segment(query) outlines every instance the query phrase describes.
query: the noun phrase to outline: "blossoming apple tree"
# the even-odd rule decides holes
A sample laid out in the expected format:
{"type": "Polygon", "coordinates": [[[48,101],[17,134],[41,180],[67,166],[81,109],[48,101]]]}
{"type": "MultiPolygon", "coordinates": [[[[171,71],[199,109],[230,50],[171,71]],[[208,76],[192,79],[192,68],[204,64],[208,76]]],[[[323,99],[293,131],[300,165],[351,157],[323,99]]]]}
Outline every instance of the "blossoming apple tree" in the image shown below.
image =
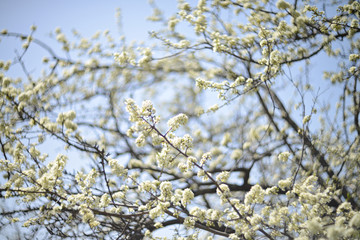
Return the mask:
{"type": "Polygon", "coordinates": [[[1,211],[2,229],[19,224],[23,235],[55,238],[118,239],[155,239],[164,232],[171,239],[360,239],[360,127],[359,118],[360,108],[359,75],[360,50],[359,27],[360,5],[359,1],[237,0],[207,0],[192,1],[178,0],[178,12],[170,16],[154,6],[154,14],[148,18],[163,27],[151,33],[152,43],[127,43],[126,37],[119,40],[104,30],[87,39],[75,31],[71,37],[58,27],[53,35],[62,50],[57,51],[36,37],[36,27],[32,26],[29,35],[2,29],[1,38],[23,41],[22,47],[12,59],[3,59],[0,63],[0,143],[1,197],[4,201],[1,211]],[[43,70],[39,72],[28,71],[26,57],[33,48],[43,51],[43,70]],[[59,146],[56,153],[46,150],[53,145],[59,146]],[[71,168],[73,162],[81,162],[82,168],[71,168]],[[20,69],[17,76],[9,73],[15,68],[20,69]]]}

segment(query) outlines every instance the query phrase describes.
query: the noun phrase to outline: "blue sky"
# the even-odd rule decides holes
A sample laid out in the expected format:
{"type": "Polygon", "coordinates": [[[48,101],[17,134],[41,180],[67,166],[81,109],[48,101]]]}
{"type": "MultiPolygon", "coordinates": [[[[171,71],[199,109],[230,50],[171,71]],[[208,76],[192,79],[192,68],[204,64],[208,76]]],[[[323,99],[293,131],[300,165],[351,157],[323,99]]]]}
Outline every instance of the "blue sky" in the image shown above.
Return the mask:
{"type": "MultiPolygon", "coordinates": [[[[0,30],[6,29],[10,32],[16,32],[26,34],[30,34],[30,25],[37,25],[37,30],[34,36],[56,48],[60,46],[49,39],[49,33],[54,31],[55,27],[60,27],[66,35],[70,35],[71,31],[75,28],[83,37],[90,37],[97,31],[109,30],[112,36],[116,38],[124,34],[128,42],[134,40],[147,42],[148,36],[148,32],[157,28],[156,24],[146,21],[146,18],[151,15],[152,10],[147,0],[138,0],[134,1],[122,0],[109,0],[105,1],[85,0],[63,0],[59,1],[37,0],[0,0],[0,30]],[[122,29],[120,31],[116,19],[116,9],[121,8],[122,29]]],[[[20,47],[20,41],[14,40],[14,38],[1,38],[0,51],[0,59],[4,60],[14,56],[14,51],[20,47]]],[[[172,13],[176,11],[177,0],[159,0],[155,2],[160,8],[172,13]]]]}
{"type": "MultiPolygon", "coordinates": [[[[157,24],[146,21],[146,18],[151,15],[152,9],[147,0],[138,0],[134,1],[122,0],[109,0],[105,1],[85,0],[63,0],[59,1],[37,0],[0,0],[0,30],[6,29],[10,32],[29,34],[31,25],[36,25],[37,27],[34,37],[51,46],[60,57],[64,54],[60,49],[61,45],[49,37],[50,32],[54,32],[55,28],[60,27],[67,36],[71,37],[71,30],[76,29],[83,37],[91,37],[95,32],[99,31],[109,30],[111,34],[115,39],[123,34],[125,35],[128,42],[133,40],[146,42],[148,38],[148,32],[156,28],[157,24]],[[117,22],[116,13],[119,7],[121,10],[121,30],[117,22]]],[[[26,54],[25,62],[28,69],[34,76],[39,76],[42,68],[41,58],[49,55],[42,49],[36,46],[32,46],[26,54]]],[[[1,37],[0,48],[0,60],[13,60],[15,56],[15,51],[22,52],[21,46],[22,42],[15,38],[11,37],[1,37]]],[[[177,0],[160,0],[156,2],[160,8],[164,9],[172,13],[176,11],[177,0]]],[[[18,77],[23,75],[21,67],[18,63],[11,68],[7,75],[14,77],[18,77]]]]}
{"type": "MultiPolygon", "coordinates": [[[[147,32],[151,24],[145,22],[145,18],[151,14],[151,10],[147,1],[145,0],[130,1],[124,0],[109,0],[105,1],[85,0],[65,0],[59,1],[37,0],[30,1],[28,0],[0,0],[0,29],[6,28],[12,31],[23,32],[29,31],[29,27],[32,23],[38,26],[38,32],[39,38],[43,34],[55,29],[55,27],[60,26],[66,31],[76,29],[85,35],[93,34],[95,31],[108,29],[113,32],[117,31],[117,27],[115,15],[116,8],[122,8],[124,33],[130,38],[139,40],[147,37],[147,32]]],[[[162,0],[160,5],[166,4],[166,8],[176,7],[176,1],[166,1],[162,0]]]]}

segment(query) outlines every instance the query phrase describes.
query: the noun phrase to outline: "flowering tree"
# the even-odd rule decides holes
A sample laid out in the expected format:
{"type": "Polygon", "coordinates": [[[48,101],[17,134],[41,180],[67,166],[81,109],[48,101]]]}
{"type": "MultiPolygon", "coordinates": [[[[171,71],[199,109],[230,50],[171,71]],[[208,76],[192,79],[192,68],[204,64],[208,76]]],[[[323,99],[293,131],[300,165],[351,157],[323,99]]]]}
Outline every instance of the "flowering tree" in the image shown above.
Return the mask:
{"type": "Polygon", "coordinates": [[[1,227],[6,227],[19,222],[24,235],[58,238],[115,239],[156,239],[157,234],[166,231],[175,239],[279,239],[360,239],[360,141],[360,125],[359,62],[360,54],[359,25],[360,5],[359,1],[324,1],[316,4],[312,1],[222,0],[191,2],[178,0],[178,13],[166,17],[157,7],[149,20],[162,23],[163,29],[150,33],[156,45],[126,43],[125,38],[116,41],[108,31],[86,38],[76,32],[69,38],[58,27],[53,34],[63,50],[61,55],[35,36],[35,25],[28,35],[2,30],[1,37],[23,40],[23,50],[11,61],[0,61],[0,131],[0,169],[3,175],[0,191],[5,204],[1,211],[1,227]],[[45,50],[44,69],[41,73],[29,73],[25,56],[35,45],[45,50]],[[21,67],[23,77],[12,77],[7,73],[16,67],[21,67]],[[53,145],[63,148],[57,156],[46,150],[53,145]],[[83,169],[71,169],[71,162],[82,161],[83,169]]]}

